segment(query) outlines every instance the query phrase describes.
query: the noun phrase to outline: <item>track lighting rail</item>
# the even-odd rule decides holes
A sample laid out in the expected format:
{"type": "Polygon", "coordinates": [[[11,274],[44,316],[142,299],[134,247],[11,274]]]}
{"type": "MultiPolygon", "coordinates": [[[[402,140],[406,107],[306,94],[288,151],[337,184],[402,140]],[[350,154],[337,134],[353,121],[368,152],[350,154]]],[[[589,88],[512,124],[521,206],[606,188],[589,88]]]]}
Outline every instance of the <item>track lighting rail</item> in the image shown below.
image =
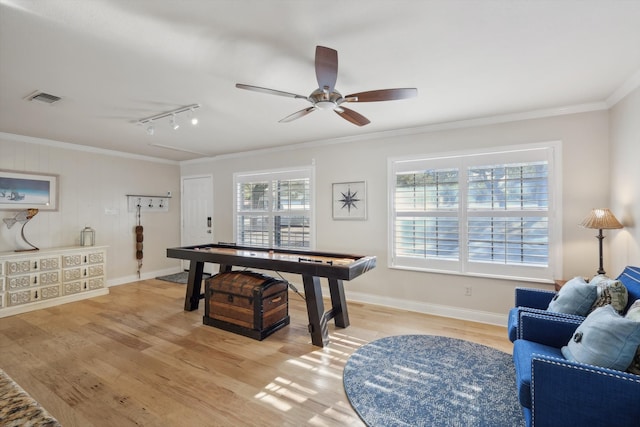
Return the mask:
{"type": "Polygon", "coordinates": [[[138,124],[144,124],[151,123],[156,120],[162,119],[167,117],[171,117],[185,112],[192,111],[198,108],[200,108],[200,104],[191,104],[191,105],[180,107],[176,109],[165,112],[138,120],[138,124]]]}

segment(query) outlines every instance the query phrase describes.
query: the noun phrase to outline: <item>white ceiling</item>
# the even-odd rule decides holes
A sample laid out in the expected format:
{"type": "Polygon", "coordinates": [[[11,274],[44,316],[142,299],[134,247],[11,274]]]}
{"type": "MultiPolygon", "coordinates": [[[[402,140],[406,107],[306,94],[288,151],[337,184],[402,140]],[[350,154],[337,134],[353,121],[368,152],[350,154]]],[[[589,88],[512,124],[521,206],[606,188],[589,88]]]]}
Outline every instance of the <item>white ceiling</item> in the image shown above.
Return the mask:
{"type": "Polygon", "coordinates": [[[183,160],[291,144],[330,139],[507,114],[590,105],[604,106],[640,77],[640,0],[542,1],[519,0],[469,1],[441,0],[73,0],[0,0],[0,132],[22,135],[173,160],[183,160]],[[288,124],[277,121],[311,104],[304,100],[269,95],[235,88],[237,82],[306,95],[316,89],[314,54],[316,44],[335,48],[340,55],[336,89],[345,94],[368,90],[399,87],[418,87],[417,99],[348,105],[371,120],[369,126],[357,127],[330,111],[317,111],[288,124]],[[156,124],[155,135],[149,136],[137,120],[192,103],[200,103],[198,127],[187,126],[186,117],[179,131],[170,130],[169,119],[156,124]],[[53,106],[24,99],[38,89],[64,98],[53,106]],[[151,143],[187,151],[156,147],[151,143]]]}

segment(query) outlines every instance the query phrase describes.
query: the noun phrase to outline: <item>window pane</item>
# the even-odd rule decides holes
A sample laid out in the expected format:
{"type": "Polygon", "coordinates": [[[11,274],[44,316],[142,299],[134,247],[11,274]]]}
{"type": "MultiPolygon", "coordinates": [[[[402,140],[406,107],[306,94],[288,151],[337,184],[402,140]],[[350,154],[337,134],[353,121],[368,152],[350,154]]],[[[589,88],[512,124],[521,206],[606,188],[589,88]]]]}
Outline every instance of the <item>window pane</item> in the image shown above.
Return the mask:
{"type": "Polygon", "coordinates": [[[400,256],[457,260],[459,255],[458,232],[458,220],[454,217],[401,217],[396,218],[395,229],[395,241],[396,255],[400,256]]]}
{"type": "Polygon", "coordinates": [[[310,248],[310,223],[308,217],[300,216],[274,216],[274,222],[275,234],[274,243],[274,247],[301,248],[310,248]]]}
{"type": "Polygon", "coordinates": [[[268,186],[268,182],[258,182],[254,183],[245,183],[239,184],[238,205],[238,211],[247,211],[256,210],[263,211],[268,209],[268,201],[267,196],[268,186]]]}
{"type": "Polygon", "coordinates": [[[239,215],[237,223],[238,228],[237,233],[237,241],[240,245],[264,247],[270,247],[269,240],[270,230],[269,217],[267,216],[259,216],[239,215]]]}
{"type": "Polygon", "coordinates": [[[511,210],[539,210],[548,208],[548,167],[547,162],[471,167],[468,170],[468,209],[511,210]]]}
{"type": "Polygon", "coordinates": [[[470,261],[488,262],[504,264],[548,265],[549,240],[548,233],[548,217],[521,217],[517,218],[503,217],[470,217],[468,221],[468,248],[470,261]]]}
{"type": "Polygon", "coordinates": [[[416,173],[398,173],[396,177],[395,200],[395,206],[397,211],[422,211],[442,209],[457,209],[458,205],[458,171],[454,169],[446,169],[442,170],[432,170],[416,173]]]}
{"type": "Polygon", "coordinates": [[[310,181],[307,177],[302,179],[282,180],[273,181],[274,195],[274,210],[277,211],[289,210],[300,211],[304,210],[308,211],[310,208],[310,181]]]}

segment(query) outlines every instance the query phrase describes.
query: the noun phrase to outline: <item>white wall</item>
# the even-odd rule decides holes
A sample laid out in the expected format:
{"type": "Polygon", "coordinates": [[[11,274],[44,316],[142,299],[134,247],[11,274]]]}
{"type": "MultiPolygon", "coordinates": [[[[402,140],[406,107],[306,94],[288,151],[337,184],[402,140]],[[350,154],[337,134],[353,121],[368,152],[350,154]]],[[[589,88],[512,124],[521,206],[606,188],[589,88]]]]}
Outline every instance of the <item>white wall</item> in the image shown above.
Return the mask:
{"type": "Polygon", "coordinates": [[[599,111],[554,117],[438,131],[424,130],[417,134],[400,136],[380,135],[345,143],[325,142],[282,151],[271,151],[188,162],[182,162],[181,175],[214,174],[214,224],[216,240],[233,241],[232,176],[233,172],[316,164],[316,201],[317,249],[378,256],[378,268],[346,284],[347,298],[472,319],[503,323],[508,310],[513,304],[513,290],[517,283],[511,281],[406,271],[389,269],[387,255],[387,161],[389,157],[442,152],[560,140],[563,148],[563,210],[564,271],[560,278],[594,275],[598,267],[597,242],[593,237],[593,231],[580,228],[578,224],[592,207],[608,205],[609,200],[609,130],[608,111],[599,111]],[[364,221],[334,221],[331,215],[331,184],[337,182],[366,180],[368,189],[368,219],[364,221]],[[473,287],[473,296],[464,297],[464,288],[467,284],[473,287]]]}
{"type": "Polygon", "coordinates": [[[636,89],[617,104],[610,112],[611,142],[611,209],[624,226],[623,230],[607,230],[606,234],[610,240],[611,255],[609,255],[611,272],[620,272],[627,265],[640,266],[640,190],[640,89],[636,89]]]}
{"type": "MultiPolygon", "coordinates": [[[[605,242],[605,269],[615,275],[627,264],[638,265],[640,235],[636,226],[639,220],[640,172],[637,167],[639,140],[640,90],[636,91],[610,110],[446,130],[424,130],[410,135],[375,135],[356,141],[338,143],[331,141],[303,145],[293,148],[186,162],[181,164],[107,153],[66,148],[27,138],[0,134],[0,169],[58,174],[60,178],[60,211],[42,212],[24,228],[31,243],[43,248],[78,244],[81,229],[88,224],[97,230],[97,244],[109,246],[107,280],[110,285],[137,279],[134,240],[135,214],[127,211],[125,193],[173,194],[168,213],[143,214],[142,222],[145,230],[143,278],[180,269],[178,261],[166,258],[165,248],[180,245],[180,176],[210,174],[214,176],[214,240],[233,241],[232,176],[234,172],[316,164],[317,249],[378,256],[378,268],[347,284],[347,298],[428,312],[500,323],[513,303],[513,287],[523,284],[510,281],[395,270],[387,268],[387,161],[389,157],[433,153],[557,140],[562,141],[563,183],[563,278],[593,275],[597,268],[597,242],[594,231],[581,228],[577,225],[592,207],[610,206],[625,225],[625,229],[607,231],[605,242]],[[334,221],[331,216],[331,183],[365,179],[368,187],[368,219],[364,221],[334,221]],[[473,286],[473,296],[465,297],[463,288],[468,285],[473,286]],[[117,211],[116,215],[106,215],[105,210],[117,211]]],[[[0,228],[0,251],[13,251],[16,239],[3,224],[0,228]]],[[[9,218],[13,213],[1,211],[0,216],[9,218]]],[[[530,283],[526,286],[549,286],[530,283]]]]}
{"type": "MultiPolygon", "coordinates": [[[[142,223],[144,230],[144,256],[141,274],[142,278],[151,277],[169,271],[178,271],[179,261],[166,258],[166,248],[180,245],[180,224],[179,165],[174,162],[160,162],[142,158],[134,158],[73,149],[60,148],[41,140],[32,140],[3,133],[0,137],[0,169],[18,171],[37,172],[59,175],[59,208],[57,212],[41,211],[25,226],[25,235],[30,242],[41,249],[55,247],[79,245],[81,229],[88,225],[96,230],[96,245],[109,245],[107,253],[107,284],[112,285],[137,280],[137,262],[135,256],[135,233],[136,217],[134,212],[128,212],[126,194],[166,195],[170,190],[173,195],[168,213],[142,213],[142,223]]],[[[0,222],[0,252],[15,251],[20,230],[19,225],[10,229],[0,222]]],[[[0,211],[0,217],[6,218],[14,216],[16,212],[0,211]]]]}

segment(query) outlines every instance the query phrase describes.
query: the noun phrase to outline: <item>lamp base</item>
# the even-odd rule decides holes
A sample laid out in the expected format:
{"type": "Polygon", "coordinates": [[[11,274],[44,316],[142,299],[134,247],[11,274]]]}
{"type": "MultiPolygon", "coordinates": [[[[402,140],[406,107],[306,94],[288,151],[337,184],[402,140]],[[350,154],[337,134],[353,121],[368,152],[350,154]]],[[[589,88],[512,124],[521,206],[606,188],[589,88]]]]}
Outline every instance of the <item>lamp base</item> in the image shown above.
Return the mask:
{"type": "Polygon", "coordinates": [[[599,229],[599,234],[594,237],[598,238],[599,242],[599,268],[597,272],[598,275],[605,275],[606,273],[603,267],[603,240],[605,236],[603,235],[602,230],[603,229],[599,229]]]}

